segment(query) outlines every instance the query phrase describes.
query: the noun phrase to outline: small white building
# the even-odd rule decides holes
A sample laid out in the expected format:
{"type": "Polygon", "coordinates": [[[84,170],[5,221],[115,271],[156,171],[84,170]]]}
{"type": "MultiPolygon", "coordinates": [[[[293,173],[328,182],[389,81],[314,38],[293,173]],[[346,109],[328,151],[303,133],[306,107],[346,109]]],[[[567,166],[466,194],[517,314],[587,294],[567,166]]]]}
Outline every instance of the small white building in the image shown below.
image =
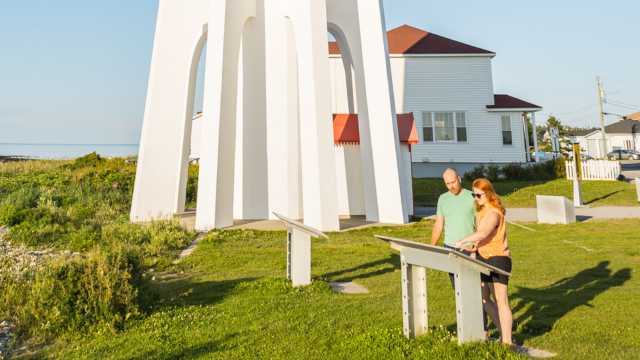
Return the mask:
{"type": "MultiPolygon", "coordinates": [[[[533,128],[535,129],[535,112],[542,111],[541,107],[508,95],[495,95],[493,89],[491,60],[496,54],[492,52],[465,44],[405,25],[387,32],[396,108],[397,113],[414,113],[419,143],[412,147],[413,176],[417,178],[430,177],[440,177],[446,168],[455,167],[462,173],[480,164],[501,164],[530,161],[529,149],[531,144],[537,154],[537,139],[529,139],[525,130],[527,114],[531,113],[533,128]]],[[[329,48],[331,63],[331,79],[334,113],[357,113],[356,89],[349,87],[346,80],[352,69],[345,69],[337,43],[331,41],[329,48]]]]}
{"type": "MultiPolygon", "coordinates": [[[[606,126],[605,125],[606,147],[606,153],[619,149],[632,150],[640,150],[640,121],[628,118],[606,126]]],[[[602,134],[601,130],[597,130],[585,136],[583,140],[585,144],[580,146],[585,150],[587,154],[595,158],[602,158],[601,148],[602,142],[602,134]]]]}

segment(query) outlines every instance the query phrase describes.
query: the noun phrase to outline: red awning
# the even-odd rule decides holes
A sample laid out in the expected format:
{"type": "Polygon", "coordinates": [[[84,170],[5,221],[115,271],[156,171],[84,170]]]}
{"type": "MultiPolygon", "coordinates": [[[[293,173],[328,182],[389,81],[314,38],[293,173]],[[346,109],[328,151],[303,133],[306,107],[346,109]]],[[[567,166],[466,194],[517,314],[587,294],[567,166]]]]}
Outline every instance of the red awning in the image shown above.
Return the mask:
{"type": "MultiPolygon", "coordinates": [[[[333,114],[334,119],[333,123],[334,127],[334,140],[335,144],[355,143],[359,144],[360,140],[359,137],[358,114],[333,114]]],[[[412,112],[407,114],[397,114],[399,138],[400,143],[412,145],[417,144],[419,140],[413,114],[412,112]]]]}

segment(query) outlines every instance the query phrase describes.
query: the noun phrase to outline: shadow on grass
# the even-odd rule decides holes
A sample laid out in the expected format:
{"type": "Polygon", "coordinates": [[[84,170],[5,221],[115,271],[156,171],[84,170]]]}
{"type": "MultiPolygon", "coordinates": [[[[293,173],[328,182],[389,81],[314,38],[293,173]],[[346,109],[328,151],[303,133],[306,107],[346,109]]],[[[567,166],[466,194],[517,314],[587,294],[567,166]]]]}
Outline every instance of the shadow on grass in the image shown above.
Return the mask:
{"type": "Polygon", "coordinates": [[[618,190],[611,193],[604,195],[600,197],[596,198],[584,203],[585,205],[593,203],[607,198],[620,192],[622,191],[620,190],[618,190]]]}
{"type": "Polygon", "coordinates": [[[621,286],[631,278],[631,268],[622,269],[614,273],[608,268],[610,261],[602,261],[595,267],[583,270],[571,278],[565,278],[560,280],[548,287],[539,289],[520,287],[510,298],[520,300],[513,310],[514,314],[526,308],[525,312],[514,319],[514,325],[517,326],[517,331],[522,333],[525,338],[535,337],[551,331],[555,323],[571,311],[581,306],[594,307],[590,303],[595,297],[612,288],[621,286]]]}
{"type": "Polygon", "coordinates": [[[190,278],[174,280],[160,286],[166,297],[172,298],[186,306],[193,305],[209,305],[221,302],[225,298],[233,294],[236,287],[241,283],[257,281],[259,277],[254,277],[223,281],[194,282],[190,278]]]}
{"type": "Polygon", "coordinates": [[[364,279],[382,275],[392,272],[400,268],[400,258],[399,254],[391,254],[388,258],[363,264],[358,266],[347,269],[324,274],[321,276],[332,281],[349,282],[359,279],[364,279]],[[344,275],[365,270],[385,264],[392,266],[374,271],[357,274],[355,274],[348,276],[342,276],[344,275]]]}
{"type": "Polygon", "coordinates": [[[218,352],[219,346],[236,336],[237,336],[237,333],[233,333],[220,340],[210,341],[183,349],[177,352],[165,351],[162,349],[153,350],[142,353],[128,359],[131,360],[146,360],[150,359],[159,360],[185,359],[196,358],[206,355],[210,356],[218,352]]]}

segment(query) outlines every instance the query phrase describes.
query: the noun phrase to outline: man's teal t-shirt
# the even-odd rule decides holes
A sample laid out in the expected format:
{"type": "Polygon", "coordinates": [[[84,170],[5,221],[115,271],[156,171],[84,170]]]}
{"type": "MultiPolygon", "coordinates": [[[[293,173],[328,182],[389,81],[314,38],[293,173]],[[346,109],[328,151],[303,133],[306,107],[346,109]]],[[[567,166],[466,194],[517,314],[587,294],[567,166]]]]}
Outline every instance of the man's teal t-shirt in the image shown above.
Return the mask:
{"type": "MultiPolygon", "coordinates": [[[[450,191],[440,196],[437,205],[437,215],[444,216],[445,222],[444,228],[445,234],[444,244],[449,245],[475,232],[475,218],[474,199],[471,191],[464,189],[457,195],[453,195],[450,191]]],[[[463,247],[472,245],[469,241],[461,246],[463,247]]]]}

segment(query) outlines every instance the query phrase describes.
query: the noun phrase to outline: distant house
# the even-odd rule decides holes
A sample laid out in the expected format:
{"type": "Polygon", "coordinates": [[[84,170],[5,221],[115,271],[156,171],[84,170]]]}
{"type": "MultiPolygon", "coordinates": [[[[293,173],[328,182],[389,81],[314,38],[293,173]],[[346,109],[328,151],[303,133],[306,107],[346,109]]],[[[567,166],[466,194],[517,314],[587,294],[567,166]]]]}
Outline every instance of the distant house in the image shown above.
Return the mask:
{"type": "MultiPolygon", "coordinates": [[[[606,145],[606,153],[619,149],[636,150],[640,150],[640,121],[632,119],[625,119],[612,124],[605,127],[606,145]]],[[[601,158],[602,133],[600,129],[585,136],[583,141],[587,144],[585,149],[587,154],[595,158],[601,158]]]]}
{"type": "MultiPolygon", "coordinates": [[[[455,167],[462,173],[480,164],[505,164],[513,162],[525,162],[529,160],[529,145],[537,146],[537,139],[528,139],[526,116],[531,112],[533,125],[535,129],[535,112],[542,111],[541,107],[508,95],[494,94],[491,61],[495,53],[456,41],[409,26],[405,25],[387,32],[391,69],[397,113],[413,113],[419,138],[419,144],[411,146],[414,178],[439,177],[446,168],[455,167]]],[[[352,85],[351,67],[344,67],[339,45],[333,41],[329,45],[333,113],[357,113],[356,90],[352,85]]]]}
{"type": "Polygon", "coordinates": [[[578,143],[581,145],[581,149],[582,151],[586,151],[586,144],[585,140],[584,140],[586,136],[593,132],[593,130],[570,130],[568,131],[567,132],[567,136],[570,142],[576,144],[574,143],[578,143]]]}

